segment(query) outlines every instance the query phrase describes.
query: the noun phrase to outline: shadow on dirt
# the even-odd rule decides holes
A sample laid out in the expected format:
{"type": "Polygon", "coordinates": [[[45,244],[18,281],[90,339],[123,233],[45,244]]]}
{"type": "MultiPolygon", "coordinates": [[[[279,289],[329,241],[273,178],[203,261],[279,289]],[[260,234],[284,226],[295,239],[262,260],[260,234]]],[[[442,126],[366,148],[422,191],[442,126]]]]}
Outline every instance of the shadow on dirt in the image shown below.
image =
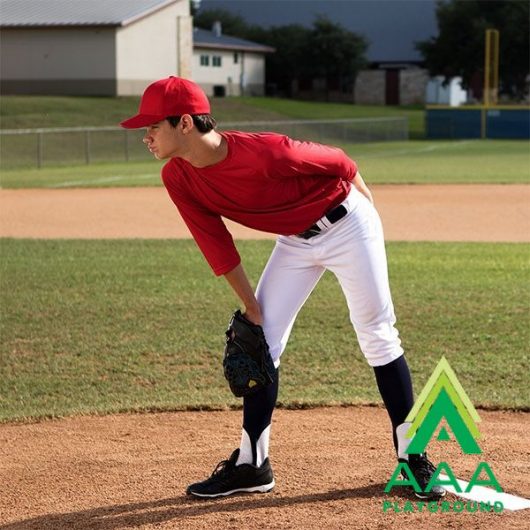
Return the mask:
{"type": "Polygon", "coordinates": [[[0,530],[67,530],[83,529],[106,530],[140,527],[144,525],[153,525],[171,521],[183,523],[189,518],[214,513],[228,513],[266,508],[279,508],[302,504],[308,504],[355,498],[383,498],[385,484],[373,484],[356,488],[330,491],[289,497],[285,497],[275,494],[233,496],[225,499],[203,500],[184,496],[147,502],[102,507],[76,512],[45,515],[0,526],[0,530]]]}

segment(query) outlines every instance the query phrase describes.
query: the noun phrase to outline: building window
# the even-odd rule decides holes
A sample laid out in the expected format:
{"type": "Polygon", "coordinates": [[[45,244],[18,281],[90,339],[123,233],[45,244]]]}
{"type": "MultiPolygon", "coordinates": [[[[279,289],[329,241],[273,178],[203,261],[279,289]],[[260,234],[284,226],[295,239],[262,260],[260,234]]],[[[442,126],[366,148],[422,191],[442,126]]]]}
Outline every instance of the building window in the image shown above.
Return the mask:
{"type": "Polygon", "coordinates": [[[233,57],[234,64],[237,64],[239,61],[239,56],[238,52],[234,52],[233,57]]]}
{"type": "Polygon", "coordinates": [[[200,65],[203,66],[209,66],[209,56],[207,55],[201,55],[200,58],[200,65]]]}
{"type": "Polygon", "coordinates": [[[215,67],[221,67],[222,60],[221,56],[213,56],[212,59],[212,65],[215,67]]]}

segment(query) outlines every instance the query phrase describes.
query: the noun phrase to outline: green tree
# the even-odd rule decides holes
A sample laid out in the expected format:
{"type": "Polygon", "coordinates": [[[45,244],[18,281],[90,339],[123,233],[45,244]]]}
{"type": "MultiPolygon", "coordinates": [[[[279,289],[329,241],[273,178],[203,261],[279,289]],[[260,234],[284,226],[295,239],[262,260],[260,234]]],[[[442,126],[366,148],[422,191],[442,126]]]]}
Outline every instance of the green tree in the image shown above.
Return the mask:
{"type": "Polygon", "coordinates": [[[254,27],[248,35],[248,39],[274,47],[277,53],[266,54],[266,78],[269,86],[274,86],[276,92],[291,96],[292,94],[293,82],[308,76],[310,58],[308,54],[310,30],[302,25],[292,24],[283,26],[278,26],[267,29],[254,27]]]}
{"type": "Polygon", "coordinates": [[[316,18],[311,28],[295,24],[267,28],[247,23],[241,16],[222,9],[198,11],[194,18],[194,25],[206,29],[211,29],[215,21],[221,21],[224,34],[249,40],[275,48],[277,53],[266,54],[266,74],[267,84],[275,86],[277,91],[288,96],[292,95],[293,81],[310,80],[317,78],[325,79],[328,90],[332,84],[337,89],[347,91],[352,87],[356,74],[366,63],[364,56],[368,45],[363,38],[322,16],[316,18]]]}
{"type": "Polygon", "coordinates": [[[358,72],[366,66],[365,54],[367,49],[367,41],[361,36],[347,30],[340,25],[334,23],[324,16],[320,15],[316,19],[310,32],[308,42],[308,49],[311,58],[309,72],[313,77],[320,77],[325,79],[328,92],[331,84],[336,84],[340,90],[348,90],[353,88],[353,82],[358,72]]]}
{"type": "Polygon", "coordinates": [[[431,75],[443,75],[447,79],[456,76],[462,77],[464,87],[469,89],[475,79],[482,79],[484,74],[484,45],[486,29],[498,29],[500,34],[499,65],[500,93],[511,97],[522,98],[528,89],[527,78],[529,72],[530,28],[530,3],[526,0],[495,1],[489,0],[458,0],[442,1],[438,0],[436,12],[439,31],[438,36],[416,44],[417,49],[421,52],[431,75]]]}

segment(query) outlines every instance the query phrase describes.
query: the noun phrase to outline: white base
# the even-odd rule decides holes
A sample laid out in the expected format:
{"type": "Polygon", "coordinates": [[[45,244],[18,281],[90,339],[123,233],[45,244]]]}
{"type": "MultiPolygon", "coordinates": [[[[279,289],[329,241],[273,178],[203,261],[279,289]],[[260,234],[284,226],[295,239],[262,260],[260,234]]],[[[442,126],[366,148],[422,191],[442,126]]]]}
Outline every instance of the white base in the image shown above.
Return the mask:
{"type": "MultiPolygon", "coordinates": [[[[496,490],[482,486],[473,486],[472,490],[468,493],[464,493],[469,483],[458,478],[457,481],[462,491],[463,492],[457,492],[453,486],[443,486],[446,491],[463,498],[474,501],[493,504],[500,501],[503,505],[504,509],[513,511],[530,508],[530,500],[503,492],[497,492],[496,490]]],[[[449,480],[448,476],[440,473],[439,478],[443,480],[449,480]]]]}

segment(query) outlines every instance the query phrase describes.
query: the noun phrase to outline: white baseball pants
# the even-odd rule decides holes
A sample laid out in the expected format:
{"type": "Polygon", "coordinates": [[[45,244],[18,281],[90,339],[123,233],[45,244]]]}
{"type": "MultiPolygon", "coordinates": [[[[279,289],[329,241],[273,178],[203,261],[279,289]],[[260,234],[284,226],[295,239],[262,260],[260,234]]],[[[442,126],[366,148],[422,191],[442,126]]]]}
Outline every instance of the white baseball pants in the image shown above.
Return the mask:
{"type": "Polygon", "coordinates": [[[403,354],[397,330],[394,326],[396,320],[389,285],[383,231],[379,216],[375,208],[362,194],[353,187],[344,204],[351,210],[346,216],[315,237],[305,240],[296,236],[280,236],[260,279],[256,294],[262,310],[264,319],[264,331],[276,368],[280,363],[280,357],[285,348],[297,314],[327,268],[337,277],[347,302],[351,321],[356,332],[360,348],[371,366],[386,365],[403,354]]]}

